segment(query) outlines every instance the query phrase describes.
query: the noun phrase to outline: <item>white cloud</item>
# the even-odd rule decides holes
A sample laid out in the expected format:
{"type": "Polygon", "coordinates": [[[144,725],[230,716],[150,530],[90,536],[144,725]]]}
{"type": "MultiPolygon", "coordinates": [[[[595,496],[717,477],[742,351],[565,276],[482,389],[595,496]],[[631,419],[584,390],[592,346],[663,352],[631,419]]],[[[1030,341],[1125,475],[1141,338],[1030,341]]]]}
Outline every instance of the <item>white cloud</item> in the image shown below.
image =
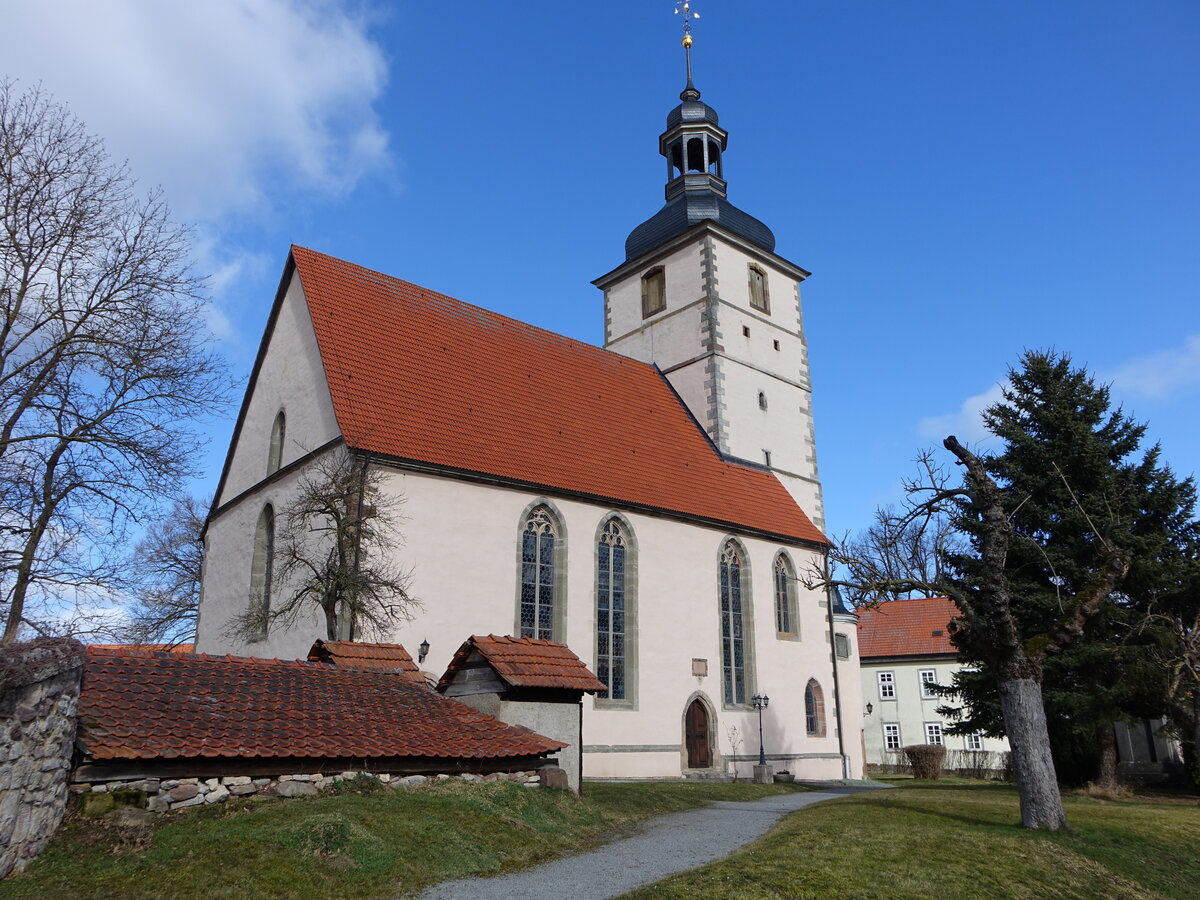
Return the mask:
{"type": "Polygon", "coordinates": [[[998,382],[985,392],[966,398],[957,412],[937,416],[922,418],[917,425],[916,430],[919,437],[924,440],[935,440],[939,442],[949,435],[955,435],[963,445],[979,443],[990,436],[983,426],[982,413],[987,407],[1001,400],[1003,385],[998,382]]]}
{"type": "Polygon", "coordinates": [[[382,91],[387,75],[382,50],[367,37],[366,23],[331,0],[206,0],[197,4],[147,0],[44,0],[7,4],[4,16],[7,35],[1,73],[28,87],[39,82],[103,139],[112,157],[127,160],[142,185],[162,184],[173,208],[182,219],[214,221],[230,213],[261,213],[275,190],[303,190],[334,195],[349,190],[366,173],[386,163],[388,137],[372,107],[382,91]]]}
{"type": "Polygon", "coordinates": [[[1115,394],[1121,397],[1140,397],[1154,400],[1171,399],[1178,394],[1188,394],[1200,388],[1200,334],[1194,334],[1186,338],[1182,346],[1164,350],[1131,359],[1116,368],[1110,377],[1115,394]]]}

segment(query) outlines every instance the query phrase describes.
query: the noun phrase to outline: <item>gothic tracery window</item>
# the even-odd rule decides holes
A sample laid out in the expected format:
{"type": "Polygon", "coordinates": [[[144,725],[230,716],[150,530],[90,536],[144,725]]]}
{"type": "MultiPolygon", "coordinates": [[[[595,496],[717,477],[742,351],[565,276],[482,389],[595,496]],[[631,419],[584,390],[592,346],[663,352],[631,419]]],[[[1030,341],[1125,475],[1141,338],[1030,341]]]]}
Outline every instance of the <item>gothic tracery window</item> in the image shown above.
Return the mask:
{"type": "Polygon", "coordinates": [[[725,704],[745,704],[747,699],[746,670],[746,647],[743,602],[743,577],[744,561],[741,549],[732,538],[724,546],[720,561],[720,597],[723,694],[725,704]]]}
{"type": "Polygon", "coordinates": [[[558,528],[554,518],[545,506],[538,506],[530,512],[525,521],[522,533],[520,616],[520,636],[554,640],[556,557],[556,544],[558,540],[558,528]]]}
{"type": "Polygon", "coordinates": [[[826,732],[823,692],[819,684],[814,680],[810,680],[806,686],[804,695],[805,705],[806,733],[811,736],[824,736],[826,732]]]}
{"type": "Polygon", "coordinates": [[[619,521],[615,518],[609,520],[601,532],[598,544],[596,613],[597,631],[597,677],[609,688],[597,694],[597,698],[619,700],[626,699],[626,657],[627,641],[626,568],[627,540],[619,521]]]}
{"type": "Polygon", "coordinates": [[[796,634],[793,607],[794,579],[789,562],[781,551],[776,557],[774,569],[774,589],[776,629],[779,634],[796,634]]]}

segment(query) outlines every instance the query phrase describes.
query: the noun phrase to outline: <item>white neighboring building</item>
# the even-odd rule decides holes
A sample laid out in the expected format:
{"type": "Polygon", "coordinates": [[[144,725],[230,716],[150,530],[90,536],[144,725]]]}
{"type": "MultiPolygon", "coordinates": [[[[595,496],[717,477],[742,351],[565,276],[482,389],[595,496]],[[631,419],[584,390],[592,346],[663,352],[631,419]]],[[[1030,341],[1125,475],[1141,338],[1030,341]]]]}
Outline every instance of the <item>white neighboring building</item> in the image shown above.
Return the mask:
{"type": "Polygon", "coordinates": [[[863,774],[855,616],[803,586],[801,575],[821,566],[826,549],[799,285],[808,273],[776,254],[770,229],[728,203],[722,165],[727,136],[690,82],[658,143],[668,162],[667,205],[628,237],[625,262],[595,282],[604,292],[606,350],[593,347],[308,249],[291,248],[233,436],[208,526],[198,652],[301,657],[324,629],[316,620],[245,643],[225,633],[230,618],[289,589],[271,579],[275,514],[285,508],[304,470],[323,454],[345,447],[385,473],[387,490],[404,500],[404,542],[395,552],[414,573],[410,592],[424,603],[413,623],[376,639],[431,647],[426,667],[437,676],[469,634],[510,634],[562,641],[587,663],[609,689],[584,701],[583,768],[587,777],[653,777],[722,773],[757,760],[758,718],[750,701],[756,693],[772,697],[763,719],[768,760],[804,779],[863,774]]]}
{"type": "Polygon", "coordinates": [[[866,760],[869,765],[905,765],[901,747],[913,744],[943,744],[947,749],[946,769],[1003,769],[1003,754],[1009,750],[1007,739],[973,735],[950,735],[945,732],[950,722],[935,711],[945,703],[929,686],[953,684],[953,674],[963,669],[948,635],[947,624],[959,614],[956,606],[948,598],[918,598],[888,602],[859,612],[858,633],[862,675],[862,698],[866,760]]]}

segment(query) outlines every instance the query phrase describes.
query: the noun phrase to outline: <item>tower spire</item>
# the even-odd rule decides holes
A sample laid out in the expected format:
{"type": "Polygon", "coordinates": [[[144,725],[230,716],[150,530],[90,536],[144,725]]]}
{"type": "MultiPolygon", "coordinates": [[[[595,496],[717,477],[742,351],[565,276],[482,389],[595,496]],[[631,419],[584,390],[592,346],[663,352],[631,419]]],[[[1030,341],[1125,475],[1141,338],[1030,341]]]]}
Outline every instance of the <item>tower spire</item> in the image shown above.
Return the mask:
{"type": "Polygon", "coordinates": [[[680,95],[681,101],[698,100],[701,96],[699,91],[694,87],[690,52],[694,41],[691,31],[692,20],[701,18],[699,14],[691,10],[692,0],[676,0],[674,14],[682,14],[682,28],[683,32],[682,45],[685,51],[686,73],[687,79],[685,89],[680,95]]]}

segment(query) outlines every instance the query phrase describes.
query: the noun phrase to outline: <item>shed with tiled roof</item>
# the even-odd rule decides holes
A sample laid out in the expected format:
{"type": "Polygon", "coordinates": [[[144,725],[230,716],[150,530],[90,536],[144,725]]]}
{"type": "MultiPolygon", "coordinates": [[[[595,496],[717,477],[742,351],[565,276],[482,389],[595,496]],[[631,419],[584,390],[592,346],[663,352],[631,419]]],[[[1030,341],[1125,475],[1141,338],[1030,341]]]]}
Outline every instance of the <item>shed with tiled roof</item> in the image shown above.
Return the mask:
{"type": "Polygon", "coordinates": [[[541,765],[544,757],[565,747],[563,742],[505,723],[460,702],[433,693],[390,671],[334,666],[318,662],[89,648],[79,702],[77,746],[84,761],[79,779],[106,780],[157,774],[207,777],[217,775],[339,772],[348,769],[403,773],[516,771],[541,765]]]}
{"type": "Polygon", "coordinates": [[[342,667],[353,667],[392,672],[405,680],[428,688],[427,680],[405,647],[399,644],[347,641],[329,641],[318,639],[310,649],[307,657],[309,661],[328,663],[342,667]]]}
{"type": "Polygon", "coordinates": [[[565,644],[545,639],[491,635],[471,637],[459,647],[437,685],[437,690],[447,696],[455,697],[504,721],[534,728],[567,744],[558,758],[571,788],[578,791],[582,775],[582,694],[606,691],[606,687],[565,644]]]}

